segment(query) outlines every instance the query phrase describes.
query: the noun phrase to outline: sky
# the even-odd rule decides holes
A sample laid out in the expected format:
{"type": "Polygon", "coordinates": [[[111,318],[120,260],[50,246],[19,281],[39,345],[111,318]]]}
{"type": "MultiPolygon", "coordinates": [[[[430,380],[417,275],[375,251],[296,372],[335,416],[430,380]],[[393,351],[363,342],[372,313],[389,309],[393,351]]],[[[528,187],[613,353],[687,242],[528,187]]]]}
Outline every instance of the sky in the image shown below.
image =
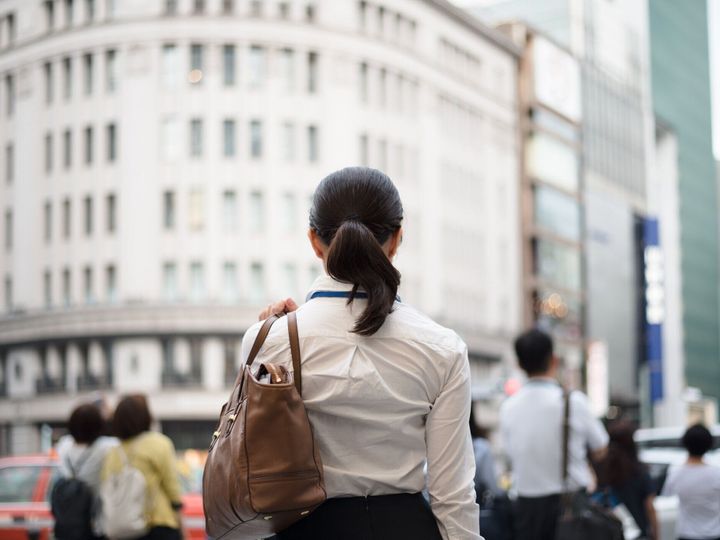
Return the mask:
{"type": "MultiPolygon", "coordinates": [[[[713,147],[716,160],[720,160],[720,0],[707,0],[708,4],[709,13],[708,17],[710,44],[711,78],[713,106],[713,147]]],[[[450,0],[462,7],[467,5],[478,4],[478,0],[450,0]]]]}

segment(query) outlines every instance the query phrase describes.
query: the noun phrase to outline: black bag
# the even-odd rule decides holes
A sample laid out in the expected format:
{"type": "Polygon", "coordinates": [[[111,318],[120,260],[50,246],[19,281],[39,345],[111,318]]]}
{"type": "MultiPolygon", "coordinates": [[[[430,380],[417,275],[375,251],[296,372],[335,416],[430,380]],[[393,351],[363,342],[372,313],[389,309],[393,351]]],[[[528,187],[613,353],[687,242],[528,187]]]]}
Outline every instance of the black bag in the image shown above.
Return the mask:
{"type": "Polygon", "coordinates": [[[506,493],[497,494],[483,486],[476,486],[476,501],[480,509],[480,528],[481,534],[485,540],[512,540],[514,536],[514,527],[513,520],[512,505],[510,500],[506,493]]]}
{"type": "Polygon", "coordinates": [[[586,493],[582,492],[570,493],[567,488],[568,478],[569,450],[570,418],[570,393],[566,392],[564,396],[563,449],[563,482],[564,492],[561,498],[561,511],[556,530],[556,540],[624,540],[623,525],[610,510],[592,502],[586,493]]]}
{"type": "MultiPolygon", "coordinates": [[[[76,472],[68,459],[66,463],[71,473],[71,477],[63,477],[57,480],[53,488],[50,499],[51,511],[55,519],[54,530],[54,535],[57,540],[91,540],[96,538],[92,529],[92,523],[95,507],[95,496],[89,485],[76,477],[76,472]]],[[[81,468],[84,458],[77,464],[77,471],[81,468]]],[[[89,453],[89,447],[84,453],[89,453]]]]}

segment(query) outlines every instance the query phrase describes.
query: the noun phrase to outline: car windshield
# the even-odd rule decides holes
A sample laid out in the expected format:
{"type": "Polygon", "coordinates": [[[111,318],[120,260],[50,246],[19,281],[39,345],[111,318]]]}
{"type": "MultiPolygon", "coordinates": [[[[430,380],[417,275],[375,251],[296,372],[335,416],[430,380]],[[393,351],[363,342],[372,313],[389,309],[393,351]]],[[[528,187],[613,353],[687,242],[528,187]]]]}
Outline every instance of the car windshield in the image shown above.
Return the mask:
{"type": "Polygon", "coordinates": [[[41,471],[41,467],[31,466],[8,466],[0,468],[0,503],[8,503],[31,502],[33,498],[33,493],[41,471]]]}

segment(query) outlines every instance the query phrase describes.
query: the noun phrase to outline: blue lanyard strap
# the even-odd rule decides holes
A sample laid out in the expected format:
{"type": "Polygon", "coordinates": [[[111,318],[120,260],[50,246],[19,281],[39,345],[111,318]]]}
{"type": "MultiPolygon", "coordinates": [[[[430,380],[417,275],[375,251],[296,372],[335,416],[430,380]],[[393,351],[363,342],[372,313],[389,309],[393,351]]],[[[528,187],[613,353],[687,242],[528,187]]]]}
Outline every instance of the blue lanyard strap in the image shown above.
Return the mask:
{"type": "MultiPolygon", "coordinates": [[[[307,299],[310,300],[317,298],[351,298],[351,291],[323,291],[321,290],[312,292],[307,299]]],[[[367,293],[361,291],[357,291],[354,296],[355,299],[367,299],[368,297],[367,293]]],[[[401,302],[400,296],[396,296],[396,301],[401,302]]]]}

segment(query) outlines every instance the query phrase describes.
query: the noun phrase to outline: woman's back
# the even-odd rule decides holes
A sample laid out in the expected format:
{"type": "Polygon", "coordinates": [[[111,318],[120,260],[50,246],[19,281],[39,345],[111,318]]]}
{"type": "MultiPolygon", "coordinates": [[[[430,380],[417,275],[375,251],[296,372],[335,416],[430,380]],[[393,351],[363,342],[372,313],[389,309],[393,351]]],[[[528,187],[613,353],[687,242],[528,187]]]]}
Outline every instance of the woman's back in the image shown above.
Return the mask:
{"type": "MultiPolygon", "coordinates": [[[[368,337],[351,332],[359,314],[365,307],[365,300],[357,299],[348,307],[346,297],[314,297],[297,311],[302,360],[303,398],[322,454],[328,498],[420,492],[425,486],[424,466],[427,456],[428,488],[435,517],[462,535],[467,518],[458,502],[474,505],[473,477],[474,467],[468,423],[470,395],[470,378],[465,345],[455,333],[438,325],[409,306],[397,302],[379,331],[368,337]]],[[[291,370],[286,322],[279,322],[273,328],[256,362],[282,363],[291,370]]],[[[314,283],[311,294],[317,291],[343,292],[351,290],[353,286],[322,276],[314,283]]],[[[243,343],[243,353],[246,358],[258,329],[257,325],[249,331],[243,343]]]]}

